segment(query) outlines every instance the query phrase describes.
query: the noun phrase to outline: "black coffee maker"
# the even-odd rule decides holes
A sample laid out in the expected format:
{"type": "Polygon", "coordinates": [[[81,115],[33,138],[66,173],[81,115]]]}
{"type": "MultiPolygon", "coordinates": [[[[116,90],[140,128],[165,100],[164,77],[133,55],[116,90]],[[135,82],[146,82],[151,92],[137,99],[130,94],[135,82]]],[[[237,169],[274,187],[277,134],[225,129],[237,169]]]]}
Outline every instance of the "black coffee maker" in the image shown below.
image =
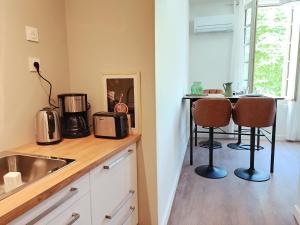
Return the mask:
{"type": "Polygon", "coordinates": [[[66,94],[62,94],[58,95],[59,108],[62,128],[62,136],[66,138],[76,138],[85,137],[90,135],[90,131],[88,123],[88,115],[89,105],[87,101],[87,94],[79,93],[68,93],[66,94]]]}

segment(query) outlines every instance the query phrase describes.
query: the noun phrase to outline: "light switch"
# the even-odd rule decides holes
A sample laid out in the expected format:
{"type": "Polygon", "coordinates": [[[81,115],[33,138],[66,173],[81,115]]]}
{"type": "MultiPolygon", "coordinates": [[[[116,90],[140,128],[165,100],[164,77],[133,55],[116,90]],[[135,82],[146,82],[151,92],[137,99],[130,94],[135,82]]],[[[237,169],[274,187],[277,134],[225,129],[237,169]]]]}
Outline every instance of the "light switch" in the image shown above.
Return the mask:
{"type": "Polygon", "coordinates": [[[29,57],[28,59],[29,67],[29,71],[32,72],[36,72],[36,69],[33,64],[35,63],[33,62],[38,62],[40,65],[40,58],[33,57],[29,57]]]}
{"type": "Polygon", "coordinates": [[[30,41],[37,42],[39,41],[38,34],[38,29],[34,27],[27,26],[25,27],[26,35],[26,40],[30,41]]]}

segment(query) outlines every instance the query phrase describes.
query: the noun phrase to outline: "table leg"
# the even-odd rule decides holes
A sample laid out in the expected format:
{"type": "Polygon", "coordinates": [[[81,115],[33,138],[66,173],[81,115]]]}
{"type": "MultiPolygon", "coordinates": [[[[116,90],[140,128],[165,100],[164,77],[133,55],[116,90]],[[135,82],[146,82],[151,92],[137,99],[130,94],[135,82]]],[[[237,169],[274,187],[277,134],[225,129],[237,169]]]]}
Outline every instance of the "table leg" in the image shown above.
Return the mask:
{"type": "Polygon", "coordinates": [[[272,135],[271,152],[271,159],[270,172],[273,173],[274,171],[274,164],[275,154],[275,150],[276,134],[276,125],[277,109],[277,100],[275,100],[276,107],[276,111],[274,121],[272,128],[272,135]]]}
{"type": "Polygon", "coordinates": [[[257,136],[258,134],[257,139],[257,148],[259,148],[260,144],[260,128],[257,128],[257,136]]]}
{"type": "Polygon", "coordinates": [[[242,130],[242,126],[239,125],[238,128],[238,140],[237,145],[240,145],[241,143],[242,130]]]}
{"type": "Polygon", "coordinates": [[[195,146],[197,146],[197,125],[195,125],[195,130],[194,134],[195,138],[195,146]]]}
{"type": "Polygon", "coordinates": [[[192,110],[192,99],[190,99],[190,165],[193,165],[193,125],[192,110]]]}

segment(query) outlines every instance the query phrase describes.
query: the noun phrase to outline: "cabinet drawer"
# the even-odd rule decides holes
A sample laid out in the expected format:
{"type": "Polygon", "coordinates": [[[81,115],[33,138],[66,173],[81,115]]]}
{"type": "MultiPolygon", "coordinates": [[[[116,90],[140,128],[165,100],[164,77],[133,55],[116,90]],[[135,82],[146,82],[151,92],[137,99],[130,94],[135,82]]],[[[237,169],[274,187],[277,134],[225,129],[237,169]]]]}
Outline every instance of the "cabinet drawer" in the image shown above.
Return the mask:
{"type": "MultiPolygon", "coordinates": [[[[91,185],[91,189],[92,221],[94,225],[103,224],[112,224],[104,217],[112,212],[118,207],[119,207],[123,200],[130,196],[130,191],[134,191],[133,198],[128,200],[132,201],[137,201],[137,180],[136,157],[136,148],[135,144],[130,146],[107,161],[98,167],[93,170],[90,175],[91,185]]],[[[137,207],[135,207],[135,212],[137,211],[137,207]]]]}
{"type": "Polygon", "coordinates": [[[90,196],[88,192],[79,200],[75,202],[72,206],[68,208],[62,213],[58,215],[55,219],[50,221],[47,225],[91,225],[90,201],[90,196]]]}
{"type": "Polygon", "coordinates": [[[13,221],[8,224],[13,225],[23,225],[28,223],[41,224],[46,224],[53,219],[63,211],[70,206],[84,195],[89,192],[89,174],[87,174],[63,189],[38,205],[13,221]]]}
{"type": "Polygon", "coordinates": [[[120,209],[117,214],[116,214],[110,219],[104,219],[106,220],[102,223],[98,223],[98,224],[113,225],[137,225],[138,223],[138,209],[136,201],[136,194],[133,198],[124,205],[120,209]]]}

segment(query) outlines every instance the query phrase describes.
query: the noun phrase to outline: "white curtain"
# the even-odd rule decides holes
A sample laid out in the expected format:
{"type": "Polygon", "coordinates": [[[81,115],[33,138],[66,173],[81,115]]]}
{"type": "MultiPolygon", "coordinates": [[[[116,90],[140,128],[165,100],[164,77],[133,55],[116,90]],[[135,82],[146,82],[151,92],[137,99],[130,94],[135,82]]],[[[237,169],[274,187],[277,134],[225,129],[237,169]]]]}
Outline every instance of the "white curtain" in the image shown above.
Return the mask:
{"type": "MultiPolygon", "coordinates": [[[[296,51],[293,57],[297,57],[294,61],[295,65],[295,70],[294,75],[297,71],[296,66],[298,60],[298,82],[295,84],[297,92],[295,101],[288,101],[287,118],[287,130],[286,139],[290,141],[300,141],[300,71],[300,61],[299,52],[296,51]]],[[[279,0],[283,3],[284,2],[295,2],[297,1],[287,0],[279,0]]],[[[294,12],[297,12],[295,16],[299,16],[299,9],[298,9],[294,12]]],[[[297,28],[295,33],[299,33],[299,28],[297,28]]],[[[299,42],[298,36],[295,41],[295,42],[299,42]]],[[[295,49],[299,48],[297,43],[297,46],[294,46],[295,49]]],[[[298,19],[294,20],[298,22],[298,19]]],[[[300,24],[297,24],[298,27],[300,24]]]]}
{"type": "Polygon", "coordinates": [[[240,0],[238,3],[238,1],[234,1],[234,20],[233,41],[232,43],[231,62],[229,80],[233,82],[233,90],[237,90],[241,88],[240,85],[242,85],[243,81],[241,74],[243,74],[244,49],[244,23],[245,13],[244,4],[244,0],[240,0]]]}
{"type": "Polygon", "coordinates": [[[300,74],[298,74],[298,88],[297,92],[296,101],[288,101],[288,105],[287,122],[287,130],[286,139],[289,141],[300,141],[300,74]]]}
{"type": "Polygon", "coordinates": [[[298,101],[289,101],[288,104],[288,116],[287,131],[287,135],[286,139],[289,141],[300,141],[300,100],[296,100],[298,101]]]}

